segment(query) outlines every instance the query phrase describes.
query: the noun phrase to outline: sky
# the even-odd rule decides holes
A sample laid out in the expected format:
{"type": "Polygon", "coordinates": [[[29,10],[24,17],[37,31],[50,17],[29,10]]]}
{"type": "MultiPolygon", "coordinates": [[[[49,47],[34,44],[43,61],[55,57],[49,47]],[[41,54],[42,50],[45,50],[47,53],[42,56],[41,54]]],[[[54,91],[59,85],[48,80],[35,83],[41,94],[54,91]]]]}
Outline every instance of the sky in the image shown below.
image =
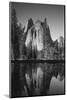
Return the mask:
{"type": "Polygon", "coordinates": [[[23,3],[19,3],[15,2],[13,3],[12,4],[15,9],[16,9],[16,13],[18,20],[18,22],[22,24],[22,26],[23,28],[25,24],[26,27],[29,18],[32,18],[34,22],[37,20],[45,21],[43,20],[46,18],[47,18],[47,22],[50,28],[50,31],[52,39],[55,40],[59,38],[61,36],[65,37],[64,36],[64,5],[49,5],[43,4],[39,5],[41,4],[37,4],[23,3]]]}

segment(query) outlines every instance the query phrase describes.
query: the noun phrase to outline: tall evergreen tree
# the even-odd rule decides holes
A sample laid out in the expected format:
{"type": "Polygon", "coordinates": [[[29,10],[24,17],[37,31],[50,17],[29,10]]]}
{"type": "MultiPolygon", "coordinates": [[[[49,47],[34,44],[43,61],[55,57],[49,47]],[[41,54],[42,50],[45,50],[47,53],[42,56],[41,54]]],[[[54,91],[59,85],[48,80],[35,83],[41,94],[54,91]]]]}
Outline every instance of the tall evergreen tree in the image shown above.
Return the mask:
{"type": "Polygon", "coordinates": [[[28,21],[27,29],[27,33],[28,31],[33,25],[33,21],[31,17],[28,21]]]}
{"type": "Polygon", "coordinates": [[[18,46],[19,41],[18,43],[18,38],[19,28],[17,23],[18,21],[17,22],[16,12],[14,8],[12,6],[11,15],[11,41],[13,50],[14,58],[14,59],[18,58],[19,54],[19,48],[18,50],[19,46],[18,48],[19,44],[18,46]]]}

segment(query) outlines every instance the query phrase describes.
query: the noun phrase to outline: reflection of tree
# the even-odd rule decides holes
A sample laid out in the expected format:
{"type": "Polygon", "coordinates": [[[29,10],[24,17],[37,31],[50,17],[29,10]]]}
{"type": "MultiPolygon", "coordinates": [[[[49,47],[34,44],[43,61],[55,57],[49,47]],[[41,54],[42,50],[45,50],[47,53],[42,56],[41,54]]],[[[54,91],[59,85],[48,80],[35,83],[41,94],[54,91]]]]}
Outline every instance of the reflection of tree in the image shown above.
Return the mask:
{"type": "Polygon", "coordinates": [[[15,90],[14,91],[13,93],[16,93],[13,95],[19,96],[17,95],[22,96],[27,96],[25,95],[29,96],[38,95],[36,94],[41,95],[47,95],[47,94],[49,90],[51,80],[54,75],[57,79],[58,73],[62,79],[63,75],[64,77],[64,64],[62,63],[48,64],[50,63],[35,63],[37,64],[33,63],[28,63],[24,62],[26,63],[22,63],[19,65],[17,62],[14,67],[15,67],[15,71],[13,76],[12,83],[14,86],[11,88],[15,90]],[[40,71],[41,72],[44,74],[38,73],[37,72],[37,71],[39,67],[40,71]],[[25,87],[27,91],[27,95],[24,88],[25,87]],[[27,75],[28,75],[28,78],[24,76],[27,75]],[[40,76],[37,77],[37,74],[40,76]],[[20,66],[20,68],[18,67],[20,66]],[[30,85],[30,89],[29,87],[30,85]]]}

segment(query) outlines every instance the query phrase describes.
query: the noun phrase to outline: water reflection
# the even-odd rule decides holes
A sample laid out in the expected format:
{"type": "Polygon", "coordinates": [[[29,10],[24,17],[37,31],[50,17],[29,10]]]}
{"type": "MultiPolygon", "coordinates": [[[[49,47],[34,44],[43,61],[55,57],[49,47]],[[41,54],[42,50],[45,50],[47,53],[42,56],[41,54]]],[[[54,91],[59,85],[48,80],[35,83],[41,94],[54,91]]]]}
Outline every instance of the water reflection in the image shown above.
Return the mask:
{"type": "Polygon", "coordinates": [[[58,77],[61,77],[59,79],[55,77],[52,77],[49,90],[48,92],[49,96],[51,94],[64,94],[64,78],[63,78],[58,75],[58,77]]]}
{"type": "Polygon", "coordinates": [[[11,80],[12,84],[11,82],[11,91],[12,97],[28,96],[36,96],[40,95],[41,96],[45,95],[60,94],[64,94],[64,79],[65,75],[64,71],[65,73],[64,69],[65,71],[64,67],[64,63],[52,63],[54,64],[48,63],[32,63],[34,62],[30,63],[26,62],[24,63],[15,63],[13,64],[12,62],[12,66],[11,70],[12,68],[11,80]]]}

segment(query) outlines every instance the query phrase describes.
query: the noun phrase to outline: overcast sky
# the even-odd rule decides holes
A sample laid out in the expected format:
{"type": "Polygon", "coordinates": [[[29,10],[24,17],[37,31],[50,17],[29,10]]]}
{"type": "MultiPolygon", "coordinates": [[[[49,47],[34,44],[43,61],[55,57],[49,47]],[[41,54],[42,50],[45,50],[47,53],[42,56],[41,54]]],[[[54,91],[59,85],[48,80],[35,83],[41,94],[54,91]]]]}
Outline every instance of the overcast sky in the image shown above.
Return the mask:
{"type": "Polygon", "coordinates": [[[47,19],[48,24],[50,28],[51,36],[53,40],[57,40],[56,39],[60,37],[58,36],[63,36],[64,38],[64,6],[62,5],[63,6],[59,5],[48,5],[42,4],[44,5],[40,4],[42,5],[38,4],[31,4],[27,3],[29,4],[21,3],[13,3],[13,5],[16,10],[17,18],[18,18],[18,22],[22,24],[22,26],[26,25],[29,18],[31,18],[35,21],[38,19],[44,21],[45,16],[47,19]]]}

